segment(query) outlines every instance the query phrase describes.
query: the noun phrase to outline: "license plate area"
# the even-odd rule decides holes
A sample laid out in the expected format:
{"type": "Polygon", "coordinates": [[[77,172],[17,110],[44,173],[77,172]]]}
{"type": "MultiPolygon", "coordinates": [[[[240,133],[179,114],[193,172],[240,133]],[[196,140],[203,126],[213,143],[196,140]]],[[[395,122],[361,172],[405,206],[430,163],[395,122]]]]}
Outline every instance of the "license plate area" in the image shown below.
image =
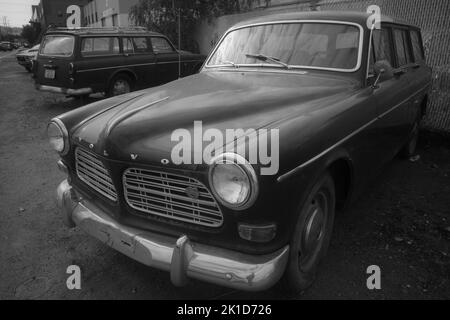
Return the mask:
{"type": "Polygon", "coordinates": [[[55,79],[55,70],[53,69],[45,69],[44,77],[47,79],[55,79]]]}

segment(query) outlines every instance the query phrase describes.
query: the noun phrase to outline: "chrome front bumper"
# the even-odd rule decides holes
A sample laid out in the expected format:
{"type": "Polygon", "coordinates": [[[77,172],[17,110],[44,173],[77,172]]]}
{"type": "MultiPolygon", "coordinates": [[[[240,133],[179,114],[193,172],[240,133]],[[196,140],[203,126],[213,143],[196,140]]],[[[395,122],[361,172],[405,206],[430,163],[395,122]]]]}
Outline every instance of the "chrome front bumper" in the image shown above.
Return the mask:
{"type": "Polygon", "coordinates": [[[274,285],[281,277],[284,272],[288,259],[289,245],[278,251],[268,255],[248,255],[233,251],[196,243],[191,243],[187,236],[182,235],[178,239],[160,234],[148,232],[119,224],[92,203],[81,198],[65,179],[59,186],[57,190],[57,205],[63,216],[65,224],[69,227],[78,226],[90,235],[95,237],[120,252],[146,265],[170,272],[171,280],[174,285],[181,286],[187,283],[188,277],[236,289],[250,291],[259,291],[267,289],[274,285]]]}
{"type": "Polygon", "coordinates": [[[93,93],[93,90],[90,88],[86,88],[74,89],[57,87],[53,86],[43,85],[36,84],[36,89],[40,91],[44,91],[48,92],[64,94],[70,96],[74,96],[87,95],[93,93]]]}

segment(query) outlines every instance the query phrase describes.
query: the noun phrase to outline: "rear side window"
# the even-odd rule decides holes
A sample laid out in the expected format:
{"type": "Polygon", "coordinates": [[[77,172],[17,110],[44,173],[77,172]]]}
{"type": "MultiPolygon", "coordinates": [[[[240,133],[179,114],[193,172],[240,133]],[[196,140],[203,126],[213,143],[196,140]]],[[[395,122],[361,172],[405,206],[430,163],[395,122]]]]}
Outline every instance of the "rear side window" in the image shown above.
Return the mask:
{"type": "Polygon", "coordinates": [[[93,37],[91,38],[83,38],[81,46],[81,54],[86,57],[91,56],[96,56],[111,55],[118,54],[120,51],[119,45],[119,41],[117,37],[93,37]]]}
{"type": "Polygon", "coordinates": [[[148,38],[144,37],[135,37],[133,38],[132,38],[136,54],[137,53],[148,53],[152,52],[151,47],[151,46],[149,43],[148,38]]]}
{"type": "Polygon", "coordinates": [[[122,39],[123,43],[123,53],[129,54],[133,54],[134,53],[134,49],[132,39],[130,38],[124,38],[122,39]]]}
{"type": "Polygon", "coordinates": [[[128,38],[123,38],[123,52],[131,54],[136,53],[151,53],[152,51],[151,46],[147,38],[145,37],[132,37],[128,38]]]}
{"type": "Polygon", "coordinates": [[[168,41],[167,39],[160,37],[154,37],[151,39],[152,43],[152,48],[155,53],[170,53],[174,52],[174,51],[171,45],[168,41]]]}
{"type": "Polygon", "coordinates": [[[74,37],[66,35],[49,35],[44,38],[41,47],[41,55],[64,56],[71,56],[73,52],[74,46],[74,37]]]}
{"type": "Polygon", "coordinates": [[[414,59],[415,62],[423,61],[424,59],[423,47],[422,44],[421,37],[418,31],[414,30],[412,30],[410,34],[411,36],[412,47],[413,51],[414,59]]]}
{"type": "Polygon", "coordinates": [[[393,36],[394,34],[394,41],[396,49],[397,59],[398,57],[398,63],[397,67],[401,67],[408,64],[412,62],[412,58],[410,50],[408,43],[409,42],[406,30],[400,29],[394,29],[393,36]]]}

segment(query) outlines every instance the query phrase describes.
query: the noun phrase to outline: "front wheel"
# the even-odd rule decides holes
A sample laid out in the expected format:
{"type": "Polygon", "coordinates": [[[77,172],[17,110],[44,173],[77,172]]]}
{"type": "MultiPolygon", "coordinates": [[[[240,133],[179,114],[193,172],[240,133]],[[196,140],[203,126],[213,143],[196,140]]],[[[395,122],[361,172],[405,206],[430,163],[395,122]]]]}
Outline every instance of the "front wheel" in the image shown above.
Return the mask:
{"type": "Polygon", "coordinates": [[[335,187],[332,177],[327,173],[320,178],[314,185],[306,199],[306,201],[297,208],[298,219],[291,240],[290,247],[291,247],[289,260],[283,280],[285,286],[291,293],[298,293],[304,291],[313,283],[319,266],[322,259],[325,255],[329,245],[333,229],[335,210],[335,187]]]}
{"type": "Polygon", "coordinates": [[[107,95],[110,97],[124,94],[128,93],[132,91],[132,83],[133,83],[130,77],[124,74],[119,74],[112,79],[107,95]]]}

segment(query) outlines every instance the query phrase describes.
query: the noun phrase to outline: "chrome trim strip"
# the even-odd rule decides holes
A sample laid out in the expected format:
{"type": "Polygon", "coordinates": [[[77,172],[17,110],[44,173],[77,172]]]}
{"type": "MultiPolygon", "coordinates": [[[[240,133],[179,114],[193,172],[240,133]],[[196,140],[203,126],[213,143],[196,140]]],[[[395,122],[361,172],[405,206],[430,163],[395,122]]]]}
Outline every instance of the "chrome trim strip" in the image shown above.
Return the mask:
{"type": "Polygon", "coordinates": [[[92,236],[125,255],[145,265],[170,272],[170,277],[173,284],[179,286],[185,284],[187,278],[192,278],[239,290],[252,291],[259,291],[268,289],[278,282],[285,270],[289,256],[289,249],[288,245],[272,253],[264,255],[252,255],[198,243],[191,243],[186,235],[181,235],[177,238],[147,231],[119,224],[106,213],[89,201],[82,199],[65,179],[57,189],[57,206],[62,215],[64,222],[70,229],[77,225],[88,234],[92,236]]]}
{"type": "MultiPolygon", "coordinates": [[[[152,65],[156,65],[173,64],[177,63],[178,65],[179,61],[171,61],[169,62],[157,62],[140,64],[126,65],[115,66],[111,67],[98,68],[79,70],[77,70],[77,73],[81,73],[95,71],[124,68],[131,67],[136,67],[152,65]]],[[[181,61],[181,63],[188,63],[201,62],[201,60],[190,60],[186,61],[181,61]]]]}
{"type": "MultiPolygon", "coordinates": [[[[360,24],[353,22],[342,21],[328,20],[284,20],[277,21],[257,23],[250,24],[231,28],[227,30],[211,53],[207,59],[204,68],[208,69],[228,66],[226,65],[208,65],[210,61],[227,35],[232,32],[241,29],[251,27],[268,25],[277,24],[285,24],[308,23],[338,24],[345,25],[349,25],[358,27],[360,31],[360,36],[358,52],[358,58],[356,67],[352,69],[347,69],[331,68],[321,67],[301,66],[295,65],[289,66],[293,69],[301,69],[318,70],[333,71],[349,73],[355,72],[359,70],[361,66],[362,62],[363,45],[364,35],[364,28],[360,24]]],[[[277,65],[265,64],[268,66],[279,66],[277,65]]],[[[245,67],[247,65],[242,65],[245,67]]]]}
{"type": "Polygon", "coordinates": [[[299,171],[322,157],[332,150],[341,145],[371,125],[377,121],[381,119],[398,108],[413,97],[428,88],[432,84],[430,83],[425,86],[413,94],[384,113],[380,115],[355,131],[330,147],[311,159],[297,167],[286,173],[282,175],[277,178],[277,182],[281,182],[285,180],[299,171]]]}

